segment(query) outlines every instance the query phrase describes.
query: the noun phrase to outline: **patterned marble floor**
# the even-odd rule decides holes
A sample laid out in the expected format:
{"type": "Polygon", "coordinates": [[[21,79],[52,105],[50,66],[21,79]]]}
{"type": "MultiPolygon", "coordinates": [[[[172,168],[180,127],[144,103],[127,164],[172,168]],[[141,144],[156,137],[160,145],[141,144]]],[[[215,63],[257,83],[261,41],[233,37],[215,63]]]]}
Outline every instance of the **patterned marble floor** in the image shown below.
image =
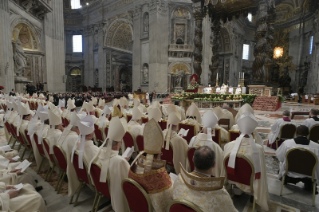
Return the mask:
{"type": "MultiPolygon", "coordinates": [[[[280,192],[281,183],[278,179],[277,175],[279,167],[278,160],[274,155],[275,151],[269,148],[264,145],[267,172],[268,189],[269,191],[271,203],[271,207],[270,211],[283,212],[294,212],[319,211],[319,195],[316,196],[316,207],[311,207],[312,197],[311,193],[303,189],[303,184],[297,184],[296,186],[290,185],[283,186],[283,196],[279,196],[280,192]]],[[[55,185],[54,178],[49,183],[43,180],[43,174],[38,175],[32,167],[27,170],[34,178],[38,180],[38,186],[43,186],[43,190],[40,193],[46,202],[48,212],[87,212],[91,211],[95,193],[94,191],[87,187],[84,188],[79,198],[79,204],[75,207],[69,204],[69,200],[65,190],[61,194],[57,194],[53,186],[55,185]]],[[[283,104],[282,108],[275,112],[254,111],[259,123],[257,130],[266,142],[271,124],[278,118],[280,118],[283,110],[298,111],[308,111],[312,108],[319,108],[318,106],[295,104],[283,104]]],[[[243,194],[240,196],[234,196],[232,197],[235,207],[241,212],[251,212],[251,204],[249,200],[249,195],[243,194]]],[[[109,212],[113,211],[110,204],[110,199],[102,198],[98,212],[109,212]]],[[[304,116],[297,116],[295,120],[299,125],[308,117],[304,116]]],[[[206,109],[201,109],[201,113],[205,113],[206,109]]],[[[65,183],[63,187],[67,188],[67,183],[65,183]]],[[[260,211],[257,207],[257,211],[260,212],[260,211]]]]}

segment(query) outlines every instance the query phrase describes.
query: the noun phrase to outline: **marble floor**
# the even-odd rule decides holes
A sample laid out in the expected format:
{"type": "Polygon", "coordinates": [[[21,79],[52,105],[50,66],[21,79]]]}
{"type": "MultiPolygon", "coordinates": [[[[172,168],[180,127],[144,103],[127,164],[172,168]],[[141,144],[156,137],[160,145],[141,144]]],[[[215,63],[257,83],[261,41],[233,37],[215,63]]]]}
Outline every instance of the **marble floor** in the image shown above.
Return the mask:
{"type": "MultiPolygon", "coordinates": [[[[281,181],[279,181],[277,175],[279,167],[278,161],[275,156],[275,151],[269,148],[264,145],[267,171],[268,188],[271,202],[273,206],[271,207],[269,211],[283,212],[290,211],[302,212],[311,211],[319,211],[319,195],[316,196],[316,203],[315,207],[312,207],[312,194],[308,191],[304,190],[302,182],[296,185],[285,185],[283,189],[283,196],[280,196],[281,181]]],[[[69,204],[69,199],[66,193],[58,194],[55,189],[31,168],[28,168],[28,172],[36,179],[38,180],[38,186],[43,186],[43,190],[40,193],[46,202],[48,212],[87,212],[91,211],[95,193],[95,192],[86,186],[81,193],[78,205],[75,207],[69,204]]],[[[319,108],[319,106],[300,104],[293,103],[295,104],[284,103],[281,109],[275,112],[254,111],[259,123],[257,130],[261,135],[265,142],[266,141],[271,125],[276,119],[280,117],[283,110],[296,111],[308,111],[312,108],[319,108]]],[[[232,196],[235,207],[241,212],[246,212],[251,211],[251,205],[249,195],[243,194],[239,196],[232,196]]],[[[109,212],[113,211],[110,204],[110,200],[103,198],[101,201],[100,206],[98,211],[103,212],[109,212]]],[[[307,117],[305,116],[297,116],[294,120],[300,125],[307,117]]],[[[206,109],[200,109],[201,113],[205,113],[206,109]]]]}

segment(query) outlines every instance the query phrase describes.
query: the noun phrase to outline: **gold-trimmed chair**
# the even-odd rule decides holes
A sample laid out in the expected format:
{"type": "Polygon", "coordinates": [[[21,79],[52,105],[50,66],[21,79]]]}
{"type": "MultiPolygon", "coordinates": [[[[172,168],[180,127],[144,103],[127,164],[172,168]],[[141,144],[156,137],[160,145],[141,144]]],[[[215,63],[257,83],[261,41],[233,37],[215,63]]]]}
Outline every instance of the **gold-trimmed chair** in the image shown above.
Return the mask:
{"type": "MultiPolygon", "coordinates": [[[[295,137],[296,129],[297,129],[296,125],[287,123],[281,126],[279,135],[275,142],[275,146],[276,145],[275,147],[277,150],[280,146],[285,140],[292,139],[295,137]]],[[[274,147],[273,145],[272,145],[268,146],[272,148],[274,147]]]]}
{"type": "Polygon", "coordinates": [[[152,212],[152,205],[151,200],[149,196],[142,186],[132,179],[126,178],[122,180],[122,189],[127,201],[130,211],[135,211],[152,212]]]}
{"type": "Polygon", "coordinates": [[[303,148],[294,148],[289,150],[286,154],[286,170],[283,176],[282,181],[280,195],[281,197],[284,183],[285,181],[285,177],[287,176],[288,172],[293,172],[305,175],[310,176],[313,184],[313,206],[315,206],[315,192],[316,184],[315,173],[318,163],[318,159],[316,155],[314,153],[307,149],[303,148]]]}
{"type": "Polygon", "coordinates": [[[175,199],[177,200],[173,200],[169,205],[167,212],[203,212],[198,205],[195,204],[189,201],[180,199],[175,199]]]}
{"type": "Polygon", "coordinates": [[[316,124],[312,126],[309,131],[308,139],[314,142],[319,143],[319,124],[316,124]]]}
{"type": "Polygon", "coordinates": [[[195,135],[196,137],[196,126],[192,124],[189,124],[179,123],[178,127],[178,131],[182,128],[186,130],[189,130],[187,136],[183,137],[187,142],[189,144],[191,140],[195,135]]]}
{"type": "MultiPolygon", "coordinates": [[[[225,180],[226,178],[225,184],[227,185],[228,183],[231,184],[231,190],[233,185],[236,183],[239,183],[243,185],[250,186],[250,190],[249,194],[250,194],[254,195],[253,182],[254,182],[255,172],[255,171],[254,167],[251,161],[243,155],[237,154],[235,162],[236,166],[235,167],[235,174],[232,174],[227,171],[228,163],[230,155],[230,154],[226,156],[223,163],[225,171],[225,180]]],[[[254,212],[255,210],[255,198],[253,198],[253,207],[252,211],[254,212]]]]}
{"type": "Polygon", "coordinates": [[[56,161],[56,165],[57,163],[60,170],[60,174],[59,179],[57,185],[57,190],[56,188],[58,195],[63,184],[64,179],[67,171],[67,162],[66,155],[63,149],[58,145],[54,145],[53,147],[54,157],[56,161]]]}

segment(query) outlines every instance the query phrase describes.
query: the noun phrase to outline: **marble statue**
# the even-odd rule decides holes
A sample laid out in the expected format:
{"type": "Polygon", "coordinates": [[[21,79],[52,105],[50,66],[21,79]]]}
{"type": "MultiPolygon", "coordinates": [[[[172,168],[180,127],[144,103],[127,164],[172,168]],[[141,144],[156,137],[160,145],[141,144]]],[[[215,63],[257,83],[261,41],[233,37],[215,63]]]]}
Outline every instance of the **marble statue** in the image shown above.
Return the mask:
{"type": "Polygon", "coordinates": [[[13,53],[14,65],[14,69],[15,73],[19,76],[22,76],[25,69],[27,65],[27,57],[24,52],[23,48],[20,45],[22,44],[19,41],[17,42],[13,42],[13,53]]]}
{"type": "Polygon", "coordinates": [[[175,77],[175,87],[182,87],[181,84],[182,78],[184,74],[184,71],[182,70],[179,71],[177,68],[176,73],[177,73],[175,77]]]}
{"type": "Polygon", "coordinates": [[[147,14],[145,14],[143,22],[144,24],[144,32],[149,32],[149,15],[147,14]]]}
{"type": "Polygon", "coordinates": [[[143,83],[148,83],[148,77],[149,73],[148,66],[146,65],[144,65],[142,71],[141,70],[143,78],[143,83]]]}

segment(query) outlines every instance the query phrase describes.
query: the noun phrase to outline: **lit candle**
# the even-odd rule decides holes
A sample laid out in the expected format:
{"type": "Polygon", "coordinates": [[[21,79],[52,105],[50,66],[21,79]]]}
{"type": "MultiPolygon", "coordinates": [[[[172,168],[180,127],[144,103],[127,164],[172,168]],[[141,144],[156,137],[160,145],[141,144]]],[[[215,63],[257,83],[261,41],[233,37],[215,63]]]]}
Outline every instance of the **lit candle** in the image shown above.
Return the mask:
{"type": "Polygon", "coordinates": [[[244,77],[244,71],[243,73],[243,79],[244,77]]]}
{"type": "Polygon", "coordinates": [[[218,79],[218,72],[217,75],[216,79],[218,79]]]}

